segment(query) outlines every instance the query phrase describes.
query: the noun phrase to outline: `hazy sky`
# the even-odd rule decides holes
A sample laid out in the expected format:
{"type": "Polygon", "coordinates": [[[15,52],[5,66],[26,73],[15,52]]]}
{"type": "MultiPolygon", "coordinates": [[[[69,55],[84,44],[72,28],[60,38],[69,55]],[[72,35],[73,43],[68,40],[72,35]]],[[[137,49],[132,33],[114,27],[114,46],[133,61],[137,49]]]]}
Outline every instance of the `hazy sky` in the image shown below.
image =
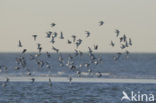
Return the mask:
{"type": "MultiPolygon", "coordinates": [[[[0,52],[18,52],[22,50],[17,47],[18,43],[18,39],[22,41],[24,48],[26,48],[30,51],[36,51],[36,44],[41,41],[44,51],[51,51],[51,45],[45,37],[45,32],[49,30],[56,31],[58,32],[63,31],[65,38],[70,38],[71,35],[76,35],[84,40],[82,47],[80,47],[81,50],[86,51],[88,46],[95,44],[99,44],[99,52],[113,52],[119,50],[118,43],[114,33],[115,29],[119,29],[121,32],[121,34],[126,34],[127,36],[132,38],[133,43],[133,47],[129,48],[130,51],[135,52],[156,52],[156,0],[0,0],[0,52]],[[84,31],[89,30],[91,33],[91,37],[87,39],[85,37],[84,31]],[[37,34],[40,36],[36,42],[33,42],[32,34],[37,34]],[[118,47],[113,48],[109,45],[111,40],[115,41],[118,47]],[[98,22],[102,19],[105,23],[103,27],[99,27],[98,22]],[[54,22],[57,24],[55,28],[50,28],[50,23],[54,22]]],[[[66,45],[67,41],[65,40],[61,41],[56,41],[56,46],[62,51],[67,52],[72,52],[73,46],[66,45]]]]}

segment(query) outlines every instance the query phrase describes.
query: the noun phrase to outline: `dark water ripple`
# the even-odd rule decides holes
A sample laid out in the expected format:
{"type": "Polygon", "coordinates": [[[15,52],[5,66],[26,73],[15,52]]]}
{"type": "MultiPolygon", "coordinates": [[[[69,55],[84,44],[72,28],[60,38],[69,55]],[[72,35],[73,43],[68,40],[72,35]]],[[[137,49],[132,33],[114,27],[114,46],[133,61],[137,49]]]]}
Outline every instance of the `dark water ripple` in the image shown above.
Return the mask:
{"type": "Polygon", "coordinates": [[[0,86],[0,103],[121,103],[122,92],[123,90],[127,92],[134,91],[139,91],[145,93],[151,93],[151,92],[156,95],[156,89],[154,84],[114,84],[94,83],[71,83],[73,84],[65,83],[53,83],[53,85],[51,88],[46,82],[42,82],[32,83],[34,84],[27,82],[10,82],[7,87],[3,88],[5,87],[0,86]]]}

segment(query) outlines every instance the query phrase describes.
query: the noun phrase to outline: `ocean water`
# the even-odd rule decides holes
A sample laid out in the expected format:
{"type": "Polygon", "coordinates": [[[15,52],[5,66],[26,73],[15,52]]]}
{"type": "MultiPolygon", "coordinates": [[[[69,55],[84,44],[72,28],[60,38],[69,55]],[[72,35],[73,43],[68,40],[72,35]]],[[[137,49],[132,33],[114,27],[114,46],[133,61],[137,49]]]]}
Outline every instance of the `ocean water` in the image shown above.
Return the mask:
{"type": "MultiPolygon", "coordinates": [[[[6,88],[0,87],[0,103],[150,103],[150,102],[132,102],[126,101],[128,100],[121,101],[122,95],[123,97],[122,91],[124,91],[129,95],[131,91],[134,91],[136,94],[139,90],[140,93],[148,94],[152,93],[152,94],[156,95],[156,91],[155,84],[122,84],[94,83],[71,83],[73,84],[67,83],[53,83],[53,85],[54,86],[50,87],[47,82],[36,82],[32,84],[31,82],[9,82],[8,86],[4,87],[6,88]]],[[[154,103],[156,102],[155,100],[155,102],[151,102],[151,103],[154,103]]]]}
{"type": "MultiPolygon", "coordinates": [[[[76,69],[82,72],[82,75],[80,76],[86,76],[88,77],[90,75],[86,75],[88,71],[88,69],[90,69],[94,72],[93,73],[99,72],[107,74],[102,77],[109,78],[156,78],[156,54],[139,53],[129,55],[128,59],[124,56],[126,55],[122,55],[118,61],[114,61],[112,57],[116,54],[106,53],[104,54],[94,54],[98,57],[100,56],[102,59],[102,63],[100,63],[97,65],[92,64],[87,68],[83,66],[81,69],[76,69]]],[[[35,54],[33,53],[25,54],[26,62],[27,66],[18,70],[14,70],[17,65],[16,61],[16,57],[18,57],[22,54],[12,53],[0,53],[0,66],[5,65],[7,66],[7,70],[6,70],[2,68],[0,70],[1,70],[0,75],[26,75],[26,71],[28,68],[30,72],[34,75],[40,76],[43,75],[62,76],[67,76],[71,74],[74,76],[76,76],[76,71],[72,71],[68,68],[65,66],[61,67],[60,65],[59,67],[58,56],[57,54],[51,54],[51,58],[47,58],[46,55],[47,54],[42,54],[39,59],[43,60],[44,62],[48,62],[51,67],[50,69],[47,69],[45,64],[42,68],[40,68],[38,67],[35,61],[36,60],[30,60],[30,54],[35,54]]],[[[74,65],[78,67],[80,63],[81,64],[88,63],[90,62],[90,60],[87,54],[82,55],[84,56],[79,56],[74,59],[73,58],[74,64],[74,65]]],[[[63,53],[62,56],[64,59],[64,64],[66,64],[68,59],[67,59],[69,55],[75,55],[73,54],[63,53]]]]}
{"type": "MultiPolygon", "coordinates": [[[[156,89],[155,84],[144,84],[130,83],[132,84],[124,83],[87,83],[89,82],[83,83],[78,83],[58,82],[52,82],[52,87],[49,86],[48,82],[33,82],[35,83],[29,82],[8,82],[6,87],[1,86],[4,82],[0,81],[0,103],[148,103],[146,102],[132,102],[125,100],[121,102],[122,95],[123,97],[122,90],[129,94],[131,91],[150,94],[149,93],[156,95],[156,89]]],[[[142,53],[134,54],[130,54],[127,60],[124,54],[117,62],[112,59],[115,54],[104,53],[106,54],[96,54],[97,57],[102,57],[102,62],[97,65],[90,65],[89,68],[95,73],[100,72],[104,74],[101,78],[139,78],[144,79],[142,78],[151,79],[156,78],[156,54],[140,54],[142,53]]],[[[27,66],[18,70],[13,69],[17,65],[15,60],[17,56],[20,56],[20,54],[14,53],[0,53],[0,65],[3,66],[5,65],[8,67],[6,71],[3,67],[1,69],[0,76],[26,76],[26,70],[29,69],[33,76],[47,76],[66,77],[70,76],[77,77],[77,74],[73,71],[69,69],[65,66],[63,67],[59,66],[58,58],[58,54],[52,54],[51,58],[47,58],[44,53],[39,58],[46,61],[50,64],[51,68],[47,69],[44,65],[42,69],[38,67],[34,60],[30,60],[29,54],[24,54],[25,58],[26,58],[27,66]]],[[[88,56],[85,53],[84,55],[73,60],[76,66],[80,64],[87,63],[90,61],[88,56]]],[[[97,76],[94,75],[86,74],[88,68],[84,67],[80,69],[81,73],[81,77],[93,78],[97,76]]],[[[66,53],[61,55],[64,59],[65,63],[67,62],[67,55],[73,55],[66,53]]]]}

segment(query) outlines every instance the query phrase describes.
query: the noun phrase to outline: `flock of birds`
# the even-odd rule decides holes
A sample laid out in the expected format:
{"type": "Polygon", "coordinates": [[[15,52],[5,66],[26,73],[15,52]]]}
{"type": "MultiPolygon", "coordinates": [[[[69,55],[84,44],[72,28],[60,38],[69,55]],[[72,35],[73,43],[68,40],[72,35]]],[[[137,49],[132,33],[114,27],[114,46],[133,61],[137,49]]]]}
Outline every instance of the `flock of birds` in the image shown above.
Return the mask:
{"type": "MultiPolygon", "coordinates": [[[[71,35],[71,37],[70,39],[66,39],[64,36],[63,32],[57,33],[58,32],[49,31],[47,32],[46,33],[46,37],[50,42],[52,45],[52,50],[58,54],[58,60],[60,68],[63,67],[65,67],[77,74],[80,78],[81,74],[81,68],[84,67],[87,69],[88,73],[92,73],[93,71],[89,67],[91,64],[96,66],[97,65],[103,62],[102,57],[101,55],[97,57],[94,52],[95,51],[97,51],[99,47],[98,45],[93,45],[93,47],[88,47],[88,51],[87,55],[89,56],[89,62],[81,64],[76,64],[73,59],[80,57],[83,55],[83,52],[79,50],[79,48],[81,45],[83,41],[83,39],[79,38],[75,35],[71,35]],[[61,53],[59,49],[56,47],[55,46],[56,38],[63,39],[61,40],[66,40],[69,45],[73,44],[75,48],[74,49],[74,53],[73,55],[69,54],[68,58],[66,58],[67,60],[65,61],[65,58],[63,58],[61,53]]],[[[43,48],[41,44],[39,43],[37,43],[37,47],[36,47],[38,52],[34,54],[29,54],[30,58],[28,59],[35,61],[37,66],[40,68],[46,67],[48,70],[52,69],[50,63],[47,61],[45,61],[40,58],[39,58],[42,54],[42,50],[43,48]]],[[[129,52],[127,49],[128,47],[132,46],[132,42],[131,38],[129,38],[124,34],[125,35],[121,35],[119,30],[117,28],[115,31],[116,37],[119,41],[121,50],[124,50],[124,53],[126,53],[127,58],[129,54],[129,52]]],[[[16,60],[17,66],[13,69],[18,70],[19,70],[23,68],[27,68],[27,71],[26,74],[27,76],[31,76],[32,74],[30,69],[28,69],[27,67],[27,63],[26,56],[24,55],[27,51],[27,49],[23,49],[20,55],[21,56],[16,57],[16,60]]],[[[115,61],[119,60],[119,59],[123,53],[123,52],[117,52],[115,56],[113,56],[113,60],[115,61]]],[[[91,36],[91,32],[89,31],[85,31],[86,39],[90,37],[91,36]]],[[[8,69],[6,65],[0,65],[0,71],[8,69]]],[[[7,86],[7,83],[11,80],[8,78],[6,78],[6,80],[2,85],[3,87],[7,86]]],[[[20,39],[18,42],[18,46],[19,48],[23,48],[23,45],[20,39]]],[[[97,72],[94,74],[98,77],[101,77],[102,75],[101,71],[97,72]]],[[[36,41],[38,39],[38,35],[32,35],[34,41],[36,41]]],[[[104,23],[105,22],[101,21],[97,23],[100,27],[104,25],[104,23]]],[[[114,41],[110,41],[110,46],[115,47],[115,45],[116,45],[114,41]]],[[[46,52],[46,54],[47,58],[51,58],[51,54],[52,55],[50,52],[46,52]]],[[[55,28],[56,24],[55,23],[51,23],[51,28],[55,28]]],[[[68,77],[70,84],[72,80],[72,77],[70,74],[69,79],[68,77]]],[[[52,81],[49,77],[49,85],[52,86],[52,81]]],[[[35,82],[35,78],[33,78],[31,80],[33,84],[35,82]]]]}

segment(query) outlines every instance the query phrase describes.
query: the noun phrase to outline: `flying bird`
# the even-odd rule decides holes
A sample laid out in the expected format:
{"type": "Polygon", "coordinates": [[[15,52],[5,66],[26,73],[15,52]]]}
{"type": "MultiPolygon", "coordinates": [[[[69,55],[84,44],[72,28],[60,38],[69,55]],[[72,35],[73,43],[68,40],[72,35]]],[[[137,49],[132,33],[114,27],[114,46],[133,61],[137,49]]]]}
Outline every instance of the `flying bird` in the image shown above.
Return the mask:
{"type": "Polygon", "coordinates": [[[83,52],[79,50],[79,55],[82,56],[83,54],[83,52]]]}
{"type": "Polygon", "coordinates": [[[50,42],[53,44],[55,43],[54,37],[52,35],[52,38],[50,42]]]}
{"type": "Polygon", "coordinates": [[[132,41],[130,37],[129,39],[129,45],[133,46],[132,45],[132,41]]]}
{"type": "Polygon", "coordinates": [[[100,21],[99,24],[99,26],[102,26],[104,23],[104,21],[100,21]]]}
{"type": "Polygon", "coordinates": [[[71,44],[72,43],[69,39],[68,42],[68,44],[71,44]]]}
{"type": "Polygon", "coordinates": [[[37,49],[41,48],[41,44],[39,42],[37,45],[37,49]]]}
{"type": "Polygon", "coordinates": [[[31,76],[31,72],[27,71],[26,75],[31,76]]]}
{"type": "Polygon", "coordinates": [[[129,47],[127,40],[125,43],[125,47],[129,47]]]}
{"type": "Polygon", "coordinates": [[[90,36],[90,32],[89,31],[85,31],[87,35],[86,37],[89,37],[90,36]]]}
{"type": "Polygon", "coordinates": [[[16,65],[15,70],[19,70],[20,68],[21,67],[17,66],[16,65]]]}
{"type": "Polygon", "coordinates": [[[78,56],[79,53],[78,50],[75,49],[74,51],[76,52],[74,53],[76,57],[77,56],[78,56]]]}
{"type": "Polygon", "coordinates": [[[49,86],[52,87],[52,82],[50,78],[49,79],[49,86]]]}
{"type": "Polygon", "coordinates": [[[79,38],[76,43],[76,48],[78,48],[82,42],[81,38],[80,40],[79,38]]]}
{"type": "Polygon", "coordinates": [[[54,27],[56,24],[55,23],[51,23],[51,27],[54,27]]]}
{"type": "Polygon", "coordinates": [[[46,37],[49,38],[50,38],[52,33],[53,32],[49,31],[45,33],[47,34],[46,37]]]}
{"type": "Polygon", "coordinates": [[[124,41],[123,40],[123,37],[120,37],[120,42],[124,41]]]}
{"type": "Polygon", "coordinates": [[[49,52],[46,52],[47,57],[50,58],[51,56],[49,52]]]}
{"type": "Polygon", "coordinates": [[[35,82],[35,78],[34,78],[31,79],[33,84],[35,82]]]}
{"type": "Polygon", "coordinates": [[[92,53],[93,52],[91,48],[89,47],[88,46],[89,53],[92,53]]]}
{"type": "Polygon", "coordinates": [[[102,73],[101,72],[97,72],[96,75],[99,79],[102,75],[102,73]]]}
{"type": "Polygon", "coordinates": [[[98,45],[94,45],[94,50],[97,50],[98,49],[98,45]]]}
{"type": "Polygon", "coordinates": [[[126,58],[128,58],[130,53],[127,49],[125,52],[126,54],[126,58]]]}
{"type": "Polygon", "coordinates": [[[114,47],[115,45],[112,40],[111,42],[111,46],[114,47]]]}
{"type": "Polygon", "coordinates": [[[69,81],[71,85],[72,79],[72,78],[73,77],[69,76],[69,81]]]}
{"type": "Polygon", "coordinates": [[[27,50],[28,49],[23,49],[22,54],[24,54],[27,50]]]}
{"type": "Polygon", "coordinates": [[[64,39],[63,32],[61,32],[60,37],[60,39],[64,39]]]}
{"type": "Polygon", "coordinates": [[[11,80],[9,78],[6,78],[6,83],[7,83],[11,80]]]}
{"type": "Polygon", "coordinates": [[[32,35],[34,39],[34,41],[36,41],[37,35],[32,35]]]}
{"type": "Polygon", "coordinates": [[[126,49],[126,55],[130,54],[129,53],[128,49],[127,51],[126,49]]]}
{"type": "Polygon", "coordinates": [[[122,43],[120,48],[122,49],[125,49],[127,47],[123,44],[122,43]]]}
{"type": "Polygon", "coordinates": [[[57,37],[58,34],[56,33],[58,32],[54,32],[53,35],[53,37],[57,37]]]}
{"type": "Polygon", "coordinates": [[[19,39],[18,47],[22,47],[22,44],[20,40],[19,39]]]}
{"type": "Polygon", "coordinates": [[[76,36],[74,35],[72,35],[73,41],[74,43],[76,40],[76,36]]]}
{"type": "Polygon", "coordinates": [[[126,36],[124,33],[123,37],[123,41],[126,42],[127,37],[126,36]]]}
{"type": "Polygon", "coordinates": [[[42,49],[42,47],[40,47],[39,49],[38,47],[39,53],[41,53],[42,49]]]}
{"type": "Polygon", "coordinates": [[[58,53],[59,51],[59,49],[58,49],[53,46],[52,45],[52,49],[58,53]]]}
{"type": "Polygon", "coordinates": [[[117,29],[115,31],[117,38],[119,35],[120,31],[117,29]]]}

